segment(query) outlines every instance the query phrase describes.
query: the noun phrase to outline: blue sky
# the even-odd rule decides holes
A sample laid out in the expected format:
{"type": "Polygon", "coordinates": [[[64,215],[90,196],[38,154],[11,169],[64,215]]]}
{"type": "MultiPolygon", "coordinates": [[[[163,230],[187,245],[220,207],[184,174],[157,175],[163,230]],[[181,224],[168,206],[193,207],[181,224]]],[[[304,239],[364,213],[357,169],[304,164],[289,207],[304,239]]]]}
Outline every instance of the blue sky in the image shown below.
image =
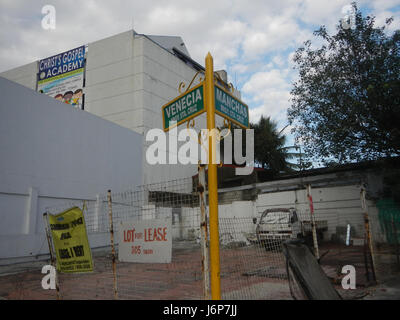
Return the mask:
{"type": "MultiPolygon", "coordinates": [[[[112,1],[93,0],[45,1],[0,0],[0,72],[91,42],[134,28],[139,33],[158,35],[177,35],[183,38],[192,57],[204,66],[204,59],[208,51],[213,54],[215,69],[227,69],[229,80],[242,92],[242,100],[250,106],[250,120],[256,122],[262,114],[278,121],[278,127],[282,128],[287,124],[286,111],[289,106],[291,84],[297,77],[291,58],[295,50],[305,41],[309,39],[318,44],[311,33],[321,25],[325,25],[329,32],[333,33],[336,25],[343,16],[342,8],[352,2],[345,0],[282,0],[278,1],[262,0],[236,1],[232,0],[204,1],[161,0],[133,1],[118,0],[112,1]],[[56,9],[56,30],[44,30],[41,26],[41,8],[47,4],[52,4],[56,9]]],[[[380,0],[370,1],[364,0],[356,2],[363,13],[376,16],[376,25],[383,25],[386,18],[393,16],[394,20],[387,32],[400,28],[400,0],[380,0]]],[[[290,136],[288,143],[293,143],[289,126],[284,132],[290,136]]]]}

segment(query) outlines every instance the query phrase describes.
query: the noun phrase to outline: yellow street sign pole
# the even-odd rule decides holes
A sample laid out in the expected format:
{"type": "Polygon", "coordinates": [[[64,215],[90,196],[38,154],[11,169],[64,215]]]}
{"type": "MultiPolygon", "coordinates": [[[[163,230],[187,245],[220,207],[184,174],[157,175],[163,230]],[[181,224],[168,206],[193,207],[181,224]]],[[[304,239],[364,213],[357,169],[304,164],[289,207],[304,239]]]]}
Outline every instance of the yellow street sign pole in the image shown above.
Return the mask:
{"type": "Polygon", "coordinates": [[[206,65],[205,76],[205,88],[204,86],[205,101],[207,113],[207,119],[208,139],[209,143],[208,148],[208,183],[209,205],[210,242],[210,246],[211,292],[211,296],[213,300],[221,300],[220,279],[220,266],[219,243],[218,201],[217,173],[216,154],[215,120],[215,106],[214,83],[213,59],[210,53],[208,53],[205,60],[206,65]]]}

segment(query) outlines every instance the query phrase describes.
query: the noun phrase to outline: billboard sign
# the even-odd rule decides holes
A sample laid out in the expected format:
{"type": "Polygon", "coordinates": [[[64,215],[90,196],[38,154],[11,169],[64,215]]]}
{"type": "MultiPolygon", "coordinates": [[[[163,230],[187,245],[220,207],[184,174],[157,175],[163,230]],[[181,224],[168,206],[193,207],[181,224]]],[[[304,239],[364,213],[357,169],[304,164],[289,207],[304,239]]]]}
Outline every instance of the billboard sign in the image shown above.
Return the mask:
{"type": "Polygon", "coordinates": [[[85,45],[44,59],[39,61],[39,70],[37,78],[37,90],[45,94],[65,103],[70,104],[81,109],[82,107],[83,85],[85,61],[85,45]]]}
{"type": "Polygon", "coordinates": [[[119,239],[118,246],[118,257],[119,261],[126,262],[153,263],[170,263],[172,256],[172,226],[171,219],[153,219],[149,220],[139,220],[121,223],[118,235],[119,239]]]}

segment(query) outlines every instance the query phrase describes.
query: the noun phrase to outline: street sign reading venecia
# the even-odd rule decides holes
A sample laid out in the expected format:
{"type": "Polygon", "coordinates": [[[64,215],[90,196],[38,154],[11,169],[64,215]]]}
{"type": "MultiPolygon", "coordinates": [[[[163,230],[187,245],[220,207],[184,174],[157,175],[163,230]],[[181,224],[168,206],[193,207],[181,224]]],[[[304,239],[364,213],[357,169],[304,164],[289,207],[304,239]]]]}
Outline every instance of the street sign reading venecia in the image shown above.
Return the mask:
{"type": "Polygon", "coordinates": [[[162,108],[163,121],[163,125],[164,131],[169,131],[172,127],[172,123],[176,122],[176,126],[191,119],[199,115],[205,111],[204,102],[204,95],[203,82],[198,85],[192,88],[166,104],[162,108]]]}

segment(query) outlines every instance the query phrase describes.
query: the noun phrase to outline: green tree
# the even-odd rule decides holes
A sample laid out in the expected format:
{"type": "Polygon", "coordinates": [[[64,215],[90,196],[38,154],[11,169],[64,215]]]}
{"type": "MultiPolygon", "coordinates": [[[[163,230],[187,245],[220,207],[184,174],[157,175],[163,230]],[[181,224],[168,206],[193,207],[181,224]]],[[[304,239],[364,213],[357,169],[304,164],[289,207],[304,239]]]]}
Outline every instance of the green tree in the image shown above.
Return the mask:
{"type": "Polygon", "coordinates": [[[281,132],[284,130],[278,131],[277,127],[277,123],[271,120],[270,117],[265,118],[262,115],[258,123],[251,123],[249,128],[254,129],[254,156],[255,160],[262,168],[270,170],[273,175],[279,174],[281,172],[291,172],[299,167],[295,164],[291,163],[288,161],[299,154],[289,152],[292,146],[285,146],[286,142],[286,136],[281,132]]]}
{"type": "Polygon", "coordinates": [[[289,123],[293,125],[296,141],[304,145],[304,150],[309,159],[340,163],[375,159],[400,155],[400,29],[388,36],[387,27],[393,19],[387,19],[384,27],[374,27],[375,17],[371,16],[364,17],[353,2],[355,14],[355,27],[344,29],[340,23],[336,26],[337,32],[334,36],[329,35],[325,27],[321,26],[313,35],[323,39],[324,44],[319,48],[313,49],[309,40],[295,52],[294,61],[299,73],[299,79],[293,84],[291,106],[288,110],[289,123]]]}

